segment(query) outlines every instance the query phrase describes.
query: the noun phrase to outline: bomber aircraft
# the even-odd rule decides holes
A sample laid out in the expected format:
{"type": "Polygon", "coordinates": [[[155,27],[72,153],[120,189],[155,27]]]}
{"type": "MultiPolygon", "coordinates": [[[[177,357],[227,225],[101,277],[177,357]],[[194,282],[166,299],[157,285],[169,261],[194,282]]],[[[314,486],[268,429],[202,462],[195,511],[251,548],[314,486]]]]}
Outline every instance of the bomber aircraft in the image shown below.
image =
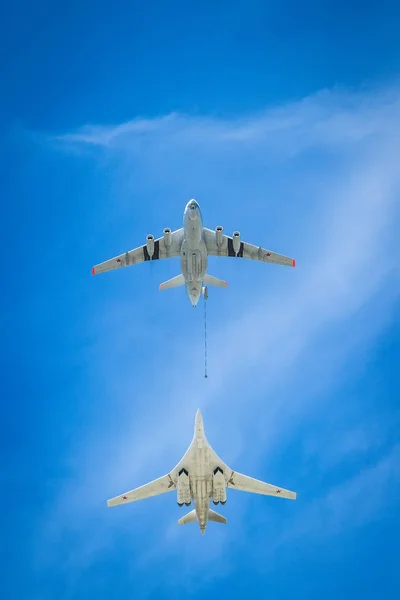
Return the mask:
{"type": "Polygon", "coordinates": [[[202,416],[200,410],[196,412],[194,437],[186,453],[176,466],[167,474],[147,484],[109,500],[107,504],[111,507],[177,490],[177,502],[180,507],[184,505],[189,506],[194,501],[194,509],[177,521],[181,525],[198,521],[201,534],[205,533],[207,522],[212,521],[219,523],[227,523],[226,518],[214,511],[209,507],[211,499],[215,506],[220,503],[224,505],[227,499],[226,489],[230,488],[265,495],[289,499],[296,499],[296,493],[249,477],[234,471],[223,462],[212,449],[205,436],[202,416]]]}
{"type": "Polygon", "coordinates": [[[163,236],[157,239],[151,234],[147,235],[146,244],[101,263],[92,268],[92,275],[147,261],[180,256],[182,273],[159,285],[161,290],[184,285],[192,305],[196,306],[202,293],[207,285],[212,286],[227,287],[227,282],[207,274],[207,262],[208,256],[224,256],[250,259],[288,266],[295,267],[295,260],[260,247],[241,241],[240,231],[234,232],[232,237],[225,235],[222,226],[217,226],[214,231],[204,227],[200,207],[196,200],[192,199],[187,204],[184,211],[183,228],[173,231],[169,228],[163,229],[163,236]]]}

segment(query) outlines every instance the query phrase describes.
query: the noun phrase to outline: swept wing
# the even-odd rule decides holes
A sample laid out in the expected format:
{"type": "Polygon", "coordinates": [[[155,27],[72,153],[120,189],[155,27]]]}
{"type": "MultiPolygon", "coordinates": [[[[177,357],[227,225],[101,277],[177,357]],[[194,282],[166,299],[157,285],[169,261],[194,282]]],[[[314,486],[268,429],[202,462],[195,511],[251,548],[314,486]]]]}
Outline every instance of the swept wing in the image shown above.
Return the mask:
{"type": "Polygon", "coordinates": [[[295,260],[291,258],[271,251],[260,246],[256,246],[247,242],[241,241],[237,254],[234,250],[234,242],[232,237],[224,234],[221,237],[221,241],[217,245],[217,236],[216,232],[204,227],[204,239],[207,249],[208,254],[212,256],[224,256],[250,259],[265,262],[287,266],[295,267],[295,260]]]}
{"type": "Polygon", "coordinates": [[[142,486],[111,499],[107,501],[107,505],[111,507],[147,498],[175,490],[176,486],[170,474],[168,474],[142,486]]]}
{"type": "Polygon", "coordinates": [[[156,260],[175,257],[179,257],[184,233],[182,228],[171,232],[170,244],[167,248],[164,236],[154,240],[154,250],[152,256],[149,255],[147,244],[145,244],[99,264],[93,267],[92,272],[93,275],[132,265],[151,260],[156,260]]]}
{"type": "Polygon", "coordinates": [[[296,492],[290,491],[285,489],[247,476],[233,471],[227,483],[227,487],[243,491],[248,492],[271,496],[275,496],[290,499],[296,499],[296,492]]]}

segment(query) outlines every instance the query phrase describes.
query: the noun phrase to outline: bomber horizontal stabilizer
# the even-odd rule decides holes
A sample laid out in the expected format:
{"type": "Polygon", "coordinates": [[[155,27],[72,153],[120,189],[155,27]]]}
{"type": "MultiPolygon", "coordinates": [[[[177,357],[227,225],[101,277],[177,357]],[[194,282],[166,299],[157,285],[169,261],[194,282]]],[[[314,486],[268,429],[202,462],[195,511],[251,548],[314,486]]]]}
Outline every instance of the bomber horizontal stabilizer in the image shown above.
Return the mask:
{"type": "Polygon", "coordinates": [[[178,520],[178,524],[181,525],[190,523],[198,521],[197,520],[196,511],[194,510],[192,510],[183,517],[178,520]]]}
{"type": "Polygon", "coordinates": [[[208,517],[209,521],[225,524],[227,523],[227,518],[214,511],[210,509],[209,510],[208,517]]]}

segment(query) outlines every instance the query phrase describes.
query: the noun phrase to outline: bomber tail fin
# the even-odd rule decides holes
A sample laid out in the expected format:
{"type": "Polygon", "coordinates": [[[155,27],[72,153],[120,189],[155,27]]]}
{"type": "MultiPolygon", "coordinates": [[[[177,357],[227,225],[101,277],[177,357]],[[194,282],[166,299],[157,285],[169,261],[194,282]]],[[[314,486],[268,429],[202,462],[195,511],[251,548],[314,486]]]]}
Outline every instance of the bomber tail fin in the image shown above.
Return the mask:
{"type": "Polygon", "coordinates": [[[189,523],[196,522],[197,520],[196,511],[194,510],[192,510],[183,517],[178,520],[178,524],[181,525],[187,524],[189,523]]]}
{"type": "Polygon", "coordinates": [[[227,523],[227,518],[214,511],[210,509],[209,510],[208,517],[209,521],[225,524],[227,523]]]}
{"type": "Polygon", "coordinates": [[[179,275],[172,278],[160,284],[159,289],[162,290],[168,289],[184,285],[185,284],[185,280],[183,274],[179,274],[179,275]]]}
{"type": "Polygon", "coordinates": [[[207,274],[205,274],[203,281],[205,286],[206,285],[221,287],[227,288],[229,284],[225,281],[207,274]]]}

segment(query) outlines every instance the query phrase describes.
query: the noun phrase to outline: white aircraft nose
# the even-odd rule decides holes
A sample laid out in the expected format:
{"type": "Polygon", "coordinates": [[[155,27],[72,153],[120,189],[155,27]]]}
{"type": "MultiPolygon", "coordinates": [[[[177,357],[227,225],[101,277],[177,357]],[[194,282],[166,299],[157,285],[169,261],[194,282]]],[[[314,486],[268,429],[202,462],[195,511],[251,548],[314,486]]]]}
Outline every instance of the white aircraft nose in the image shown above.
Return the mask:
{"type": "Polygon", "coordinates": [[[202,435],[204,434],[204,430],[203,419],[200,409],[198,409],[196,413],[195,424],[196,434],[201,436],[202,435]]]}
{"type": "Polygon", "coordinates": [[[187,214],[190,220],[194,220],[198,217],[199,211],[199,206],[196,200],[193,199],[188,202],[186,209],[187,210],[187,214]]]}
{"type": "Polygon", "coordinates": [[[198,409],[196,413],[196,425],[204,423],[203,422],[203,420],[202,415],[200,409],[198,409]]]}

